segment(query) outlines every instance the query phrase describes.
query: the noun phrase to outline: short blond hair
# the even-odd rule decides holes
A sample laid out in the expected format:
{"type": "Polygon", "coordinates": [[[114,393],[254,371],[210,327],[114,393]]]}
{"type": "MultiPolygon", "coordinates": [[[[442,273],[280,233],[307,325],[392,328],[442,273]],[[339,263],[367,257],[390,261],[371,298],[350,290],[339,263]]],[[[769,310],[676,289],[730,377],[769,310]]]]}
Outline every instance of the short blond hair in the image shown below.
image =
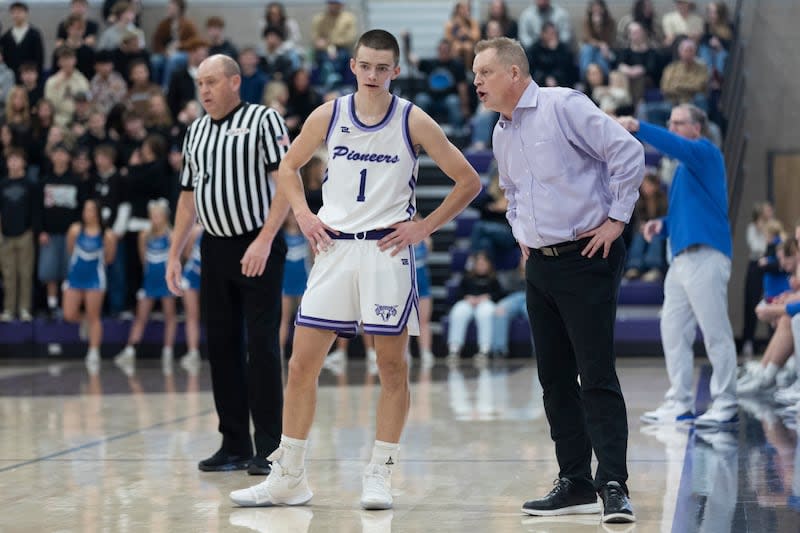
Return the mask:
{"type": "Polygon", "coordinates": [[[509,37],[498,37],[491,39],[479,41],[475,47],[475,53],[477,54],[489,49],[494,49],[498,60],[506,66],[509,67],[516,65],[524,77],[530,76],[530,72],[528,59],[523,47],[518,40],[507,38],[509,37]]]}

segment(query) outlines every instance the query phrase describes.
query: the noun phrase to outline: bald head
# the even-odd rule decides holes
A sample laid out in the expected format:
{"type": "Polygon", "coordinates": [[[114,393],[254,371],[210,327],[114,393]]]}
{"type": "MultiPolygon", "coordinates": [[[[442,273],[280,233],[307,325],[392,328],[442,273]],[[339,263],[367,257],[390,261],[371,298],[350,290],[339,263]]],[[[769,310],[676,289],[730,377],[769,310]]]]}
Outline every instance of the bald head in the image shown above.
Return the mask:
{"type": "Polygon", "coordinates": [[[220,69],[221,74],[228,78],[234,76],[240,76],[241,72],[239,66],[233,58],[223,54],[216,54],[207,58],[201,62],[198,68],[198,73],[205,70],[213,70],[220,69]]]}
{"type": "Polygon", "coordinates": [[[241,74],[238,64],[228,56],[217,54],[206,59],[199,65],[196,79],[199,99],[206,112],[214,119],[220,119],[228,115],[241,101],[240,96],[241,74]]]}

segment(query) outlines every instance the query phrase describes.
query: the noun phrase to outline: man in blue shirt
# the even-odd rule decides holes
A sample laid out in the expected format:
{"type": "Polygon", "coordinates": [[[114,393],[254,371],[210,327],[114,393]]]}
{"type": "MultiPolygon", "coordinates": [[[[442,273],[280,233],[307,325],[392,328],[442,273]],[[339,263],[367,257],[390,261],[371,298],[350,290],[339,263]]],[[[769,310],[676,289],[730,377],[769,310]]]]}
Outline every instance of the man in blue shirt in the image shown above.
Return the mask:
{"type": "Polygon", "coordinates": [[[498,163],[500,184],[508,201],[507,217],[526,260],[526,302],[536,349],[537,369],[560,470],[557,485],[546,497],[526,502],[521,510],[528,514],[541,516],[598,513],[597,492],[601,494],[603,522],[634,522],[635,518],[628,498],[626,456],[628,432],[626,408],[615,367],[613,337],[617,296],[626,250],[620,235],[632,214],[644,173],[643,147],[580,92],[564,88],[541,88],[531,79],[527,57],[519,43],[503,37],[477,43],[474,65],[476,93],[487,109],[501,113],[493,134],[493,150],[498,163]],[[592,450],[598,459],[598,469],[593,481],[591,473],[592,450]]]}
{"type": "Polygon", "coordinates": [[[669,240],[669,249],[672,261],[665,279],[664,290],[665,297],[661,317],[661,335],[670,385],[663,404],[657,409],[644,414],[642,420],[648,423],[674,423],[694,420],[692,386],[694,373],[692,347],[698,324],[702,332],[707,355],[713,366],[710,391],[713,402],[711,407],[694,421],[697,428],[710,427],[716,428],[738,422],[736,392],[736,351],[727,309],[727,288],[731,267],[732,242],[728,218],[727,182],[723,158],[719,148],[702,136],[707,126],[707,117],[703,111],[691,104],[682,104],[672,109],[668,130],[630,117],[620,117],[619,122],[639,139],[679,161],[669,192],[669,205],[666,218],[648,221],[642,229],[648,242],[655,234],[665,234],[669,240]]]}

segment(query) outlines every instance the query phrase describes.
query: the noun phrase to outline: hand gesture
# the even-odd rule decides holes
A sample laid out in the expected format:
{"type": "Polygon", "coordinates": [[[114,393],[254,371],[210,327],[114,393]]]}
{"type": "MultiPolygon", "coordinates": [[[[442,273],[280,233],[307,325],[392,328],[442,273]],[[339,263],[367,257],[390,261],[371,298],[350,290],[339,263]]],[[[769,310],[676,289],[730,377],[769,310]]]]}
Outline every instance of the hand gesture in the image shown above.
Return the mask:
{"type": "Polygon", "coordinates": [[[642,232],[645,239],[648,243],[651,242],[654,236],[661,233],[663,226],[663,221],[660,219],[655,219],[647,222],[642,228],[642,232]]]}
{"type": "Polygon", "coordinates": [[[393,225],[394,231],[378,241],[378,245],[381,251],[385,251],[392,248],[390,256],[395,256],[406,247],[415,245],[425,239],[428,235],[423,225],[420,221],[411,220],[393,225]]]}

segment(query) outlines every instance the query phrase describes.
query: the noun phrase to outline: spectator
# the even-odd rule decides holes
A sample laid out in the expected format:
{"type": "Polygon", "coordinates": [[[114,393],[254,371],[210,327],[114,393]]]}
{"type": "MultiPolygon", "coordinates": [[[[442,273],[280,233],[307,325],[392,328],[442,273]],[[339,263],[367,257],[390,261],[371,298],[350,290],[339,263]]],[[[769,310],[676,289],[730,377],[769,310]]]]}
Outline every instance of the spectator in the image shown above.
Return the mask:
{"type": "Polygon", "coordinates": [[[483,25],[481,29],[481,39],[487,39],[492,38],[487,31],[488,24],[494,21],[500,25],[500,36],[505,36],[516,40],[518,36],[518,25],[516,20],[509,15],[507,5],[504,0],[491,0],[489,7],[489,11],[487,20],[483,25]]]}
{"type": "Polygon", "coordinates": [[[327,154],[326,152],[317,152],[301,170],[301,177],[305,192],[306,200],[312,213],[317,214],[323,203],[322,194],[322,185],[326,172],[325,158],[327,154]]]}
{"type": "Polygon", "coordinates": [[[302,44],[303,43],[299,26],[296,20],[287,16],[285,6],[280,2],[271,2],[266,5],[265,16],[263,22],[263,28],[270,27],[275,27],[281,29],[287,43],[294,48],[297,54],[302,56],[305,51],[302,44]]]}
{"type": "Polygon", "coordinates": [[[21,321],[31,321],[32,286],[34,266],[34,234],[40,229],[42,204],[38,189],[34,183],[26,178],[26,168],[25,151],[14,147],[5,154],[8,179],[0,180],[0,227],[2,231],[0,242],[0,267],[2,271],[4,294],[3,310],[0,321],[11,321],[16,313],[21,321]]]}
{"type": "Polygon", "coordinates": [[[483,252],[494,262],[505,253],[517,249],[517,243],[512,233],[511,228],[506,217],[506,210],[508,206],[508,201],[499,186],[499,172],[494,163],[489,186],[473,200],[471,206],[478,209],[480,213],[480,219],[474,224],[470,239],[472,252],[483,252]]]}
{"type": "Polygon", "coordinates": [[[295,71],[291,76],[289,80],[289,93],[285,118],[286,125],[292,140],[298,135],[303,124],[312,111],[322,103],[322,99],[314,89],[310,86],[310,73],[306,70],[301,68],[295,71]]]}
{"type": "Polygon", "coordinates": [[[697,60],[696,53],[697,48],[694,40],[686,38],[678,45],[679,59],[671,63],[665,68],[661,82],[661,90],[665,97],[674,105],[682,103],[693,103],[705,111],[707,107],[706,92],[708,87],[709,75],[706,66],[697,60]]]}
{"type": "Polygon", "coordinates": [[[269,80],[268,76],[264,72],[259,69],[259,58],[254,47],[244,47],[239,54],[239,62],[241,69],[241,76],[240,95],[243,101],[252,104],[259,104],[263,96],[266,85],[269,80]]]}
{"type": "Polygon", "coordinates": [[[661,77],[661,63],[658,53],[651,46],[645,29],[639,22],[631,22],[627,27],[628,45],[618,51],[616,59],[617,69],[628,78],[631,96],[634,103],[638,103],[644,95],[646,89],[659,86],[661,77]]]}
{"type": "Polygon", "coordinates": [[[104,227],[111,229],[117,243],[117,250],[113,262],[107,265],[108,291],[108,307],[110,312],[115,315],[123,310],[125,304],[126,278],[125,274],[126,256],[127,251],[124,246],[124,239],[130,214],[130,203],[123,203],[125,192],[122,187],[122,178],[115,165],[116,151],[112,145],[108,144],[98,145],[94,152],[95,171],[90,196],[96,199],[99,205],[102,223],[104,227]]]}
{"type": "Polygon", "coordinates": [[[188,101],[195,100],[197,95],[196,82],[197,69],[200,64],[208,55],[208,42],[198,38],[184,42],[184,50],[188,55],[187,59],[188,63],[183,67],[173,72],[172,77],[169,83],[168,96],[169,106],[174,118],[188,101]]]}
{"type": "Polygon", "coordinates": [[[697,41],[703,33],[704,20],[694,12],[694,3],[690,0],[675,0],[676,10],[665,14],[662,19],[662,28],[664,36],[663,45],[670,48],[679,36],[688,37],[697,41]]]}
{"type": "Polygon", "coordinates": [[[425,75],[428,89],[417,94],[415,102],[420,108],[430,115],[440,117],[444,115],[448,124],[455,128],[461,128],[466,117],[470,115],[468,90],[466,80],[465,67],[459,60],[453,57],[451,45],[448,40],[442,38],[437,48],[437,58],[431,59],[419,60],[418,70],[425,75]]]}
{"type": "Polygon", "coordinates": [[[177,130],[174,126],[174,122],[166,100],[166,96],[162,93],[154,93],[150,97],[144,124],[148,132],[159,135],[169,143],[170,145],[174,143],[180,144],[183,139],[176,139],[177,130]]]}
{"type": "Polygon", "coordinates": [[[478,22],[471,15],[470,5],[467,0],[460,0],[455,3],[450,19],[445,23],[444,30],[444,37],[450,44],[453,57],[460,60],[464,66],[471,66],[474,55],[474,49],[475,45],[480,38],[480,28],[478,22]]]}
{"type": "Polygon", "coordinates": [[[293,213],[290,210],[283,225],[283,231],[287,249],[283,275],[281,305],[282,310],[279,331],[279,344],[282,355],[292,351],[286,352],[289,336],[289,322],[296,313],[306,288],[312,255],[308,241],[302,233],[293,213]]]}
{"type": "Polygon", "coordinates": [[[146,116],[149,110],[149,106],[150,98],[154,95],[163,93],[159,86],[150,81],[150,73],[148,64],[141,60],[136,60],[130,64],[130,84],[125,101],[128,108],[132,110],[139,116],[146,116]]]}
{"type": "Polygon", "coordinates": [[[704,32],[698,48],[698,57],[708,66],[711,77],[717,89],[721,83],[729,50],[733,37],[733,29],[729,19],[727,6],[722,2],[711,2],[706,7],[706,21],[704,27],[704,32]]]}
{"type": "Polygon", "coordinates": [[[148,133],[144,125],[144,115],[141,115],[135,111],[131,110],[124,113],[123,118],[123,130],[118,147],[120,160],[124,167],[128,165],[132,157],[141,147],[147,137],[148,133]]]}
{"type": "Polygon", "coordinates": [[[71,164],[71,172],[73,176],[79,180],[86,189],[88,195],[91,191],[92,165],[93,164],[90,151],[85,146],[78,146],[74,149],[71,164]]]}
{"type": "MultiPolygon", "coordinates": [[[[117,19],[113,9],[121,0],[103,0],[102,12],[103,20],[109,25],[114,24],[117,19]]],[[[141,0],[129,0],[134,13],[134,19],[138,24],[139,14],[142,7],[141,0]]]]}
{"type": "Polygon", "coordinates": [[[519,39],[522,45],[526,50],[531,48],[536,40],[542,33],[544,24],[548,22],[552,23],[557,31],[559,40],[567,46],[571,45],[572,37],[572,29],[569,14],[565,9],[558,5],[551,4],[551,0],[534,0],[534,5],[528,7],[523,10],[519,18],[519,39]]]}
{"type": "Polygon", "coordinates": [[[40,80],[40,72],[34,63],[27,62],[19,66],[19,79],[21,84],[27,92],[29,104],[32,110],[36,109],[40,100],[44,97],[44,88],[43,84],[40,80]]]}
{"type": "Polygon", "coordinates": [[[135,21],[137,14],[135,5],[124,0],[115,3],[111,11],[111,15],[114,21],[100,36],[97,45],[97,50],[113,50],[119,48],[125,35],[132,33],[136,36],[138,43],[141,48],[145,48],[145,36],[143,31],[135,25],[135,21]]]}
{"type": "Polygon", "coordinates": [[[513,319],[522,318],[528,323],[528,316],[526,304],[525,257],[520,256],[519,275],[515,278],[509,294],[498,301],[496,305],[493,320],[491,349],[493,358],[506,358],[509,354],[510,329],[513,319]]]}
{"type": "Polygon", "coordinates": [[[90,100],[90,94],[86,92],[79,92],[74,96],[75,107],[72,122],[70,126],[70,133],[75,138],[81,137],[86,131],[87,126],[92,109],[92,104],[90,100]]]}
{"type": "Polygon", "coordinates": [[[660,31],[655,22],[656,16],[652,0],[635,0],[632,11],[632,22],[639,24],[645,33],[647,40],[653,42],[660,42],[659,35],[660,31]]]}
{"type": "Polygon", "coordinates": [[[667,211],[667,201],[665,192],[662,190],[660,180],[656,174],[647,173],[640,188],[640,196],[635,208],[635,218],[633,236],[629,249],[624,277],[629,280],[641,277],[643,281],[651,282],[661,279],[666,268],[665,251],[666,238],[662,235],[655,235],[649,243],[644,237],[642,229],[647,221],[658,219],[665,216],[667,211]]]}
{"type": "Polygon", "coordinates": [[[95,73],[90,82],[90,92],[93,105],[104,113],[108,113],[114,106],[123,102],[127,96],[128,90],[126,82],[119,72],[115,72],[111,53],[107,51],[101,51],[96,54],[94,67],[95,73]]]}
{"type": "Polygon", "coordinates": [[[95,149],[102,144],[113,144],[106,130],[106,113],[99,108],[93,107],[89,113],[86,130],[78,139],[78,146],[87,148],[90,153],[94,153],[95,149]]]}
{"type": "MultiPolygon", "coordinates": [[[[32,123],[31,112],[27,92],[22,85],[14,85],[8,92],[5,102],[4,120],[13,129],[26,136],[30,135],[32,123]]],[[[23,147],[27,146],[26,142],[23,147]]]]}
{"type": "Polygon", "coordinates": [[[281,30],[276,27],[266,27],[263,33],[264,47],[264,54],[260,61],[260,69],[267,74],[270,79],[282,80],[287,82],[292,72],[298,69],[300,65],[300,59],[295,53],[293,48],[284,41],[284,36],[281,30]]]}
{"type": "Polygon", "coordinates": [[[80,219],[81,207],[86,195],[86,188],[79,180],[71,175],[70,170],[71,153],[64,143],[55,145],[49,155],[51,162],[51,169],[41,178],[43,193],[42,229],[39,235],[39,260],[38,277],[40,281],[46,284],[48,309],[51,318],[58,316],[58,301],[60,282],[64,280],[67,272],[66,234],[71,224],[80,219]]]}
{"type": "Polygon", "coordinates": [[[200,38],[197,28],[193,22],[185,16],[186,0],[169,0],[166,6],[166,17],[160,21],[152,37],[152,44],[151,67],[153,76],[156,82],[166,88],[171,78],[172,73],[186,64],[186,55],[182,50],[187,42],[200,38]]]}
{"type": "MultiPolygon", "coordinates": [[[[614,116],[622,114],[630,115],[634,110],[627,77],[619,71],[611,71],[608,76],[608,85],[595,86],[592,91],[591,98],[605,113],[614,116]]],[[[602,77],[602,72],[598,66],[591,64],[599,72],[602,77]]]]}
{"type": "Polygon", "coordinates": [[[75,51],[65,45],[55,51],[59,70],[46,81],[44,94],[46,98],[55,104],[55,112],[54,123],[66,127],[72,122],[75,106],[74,96],[79,93],[87,93],[90,88],[89,83],[85,76],[75,69],[76,65],[76,58],[75,51]]]}
{"type": "Polygon", "coordinates": [[[763,229],[766,245],[764,256],[759,259],[758,264],[763,276],[762,282],[763,286],[763,301],[770,304],[790,289],[789,274],[782,268],[779,251],[786,238],[783,226],[780,221],[773,219],[764,224],[763,229]]]}
{"type": "MultiPolygon", "coordinates": [[[[416,274],[419,303],[419,312],[420,334],[417,339],[418,345],[419,357],[424,367],[428,368],[434,365],[434,358],[432,350],[432,341],[430,325],[432,310],[431,280],[430,271],[427,263],[429,254],[433,249],[432,237],[428,237],[414,246],[414,262],[416,270],[416,274]]],[[[421,220],[418,213],[414,215],[414,220],[421,220]]]]}
{"type": "Polygon", "coordinates": [[[281,116],[285,116],[288,102],[289,94],[288,86],[285,82],[278,80],[274,80],[269,82],[265,88],[261,103],[266,107],[275,109],[281,116]]]}
{"type": "Polygon", "coordinates": [[[183,275],[181,282],[183,291],[182,297],[185,316],[185,326],[187,351],[180,359],[180,365],[190,373],[198,371],[201,358],[199,350],[200,340],[200,304],[201,254],[201,244],[203,236],[203,227],[197,223],[190,234],[190,238],[183,255],[184,262],[183,275]]]}
{"type": "Polygon", "coordinates": [[[492,325],[495,308],[495,303],[502,295],[502,289],[495,275],[493,265],[486,252],[477,252],[472,257],[473,266],[464,276],[459,284],[458,296],[459,300],[454,304],[449,314],[448,345],[449,350],[448,361],[457,361],[462,347],[465,343],[469,322],[474,318],[476,324],[479,350],[476,356],[476,360],[486,360],[491,347],[492,333],[492,325]]]}
{"type": "Polygon", "coordinates": [[[130,66],[137,61],[144,61],[148,66],[148,75],[150,75],[149,65],[151,64],[149,52],[143,49],[140,43],[138,36],[135,32],[126,32],[122,37],[119,47],[113,50],[112,55],[114,65],[114,69],[124,77],[127,83],[131,84],[130,73],[130,66]]]}
{"type": "Polygon", "coordinates": [[[206,36],[209,42],[209,56],[220,54],[224,54],[236,60],[238,53],[236,48],[226,37],[224,33],[225,23],[224,18],[217,16],[212,16],[207,18],[206,23],[206,36]]]}
{"type": "Polygon", "coordinates": [[[95,46],[99,30],[99,26],[97,22],[87,17],[88,7],[88,0],[71,0],[70,5],[70,14],[65,20],[60,22],[57,29],[57,38],[55,42],[55,47],[59,47],[64,43],[68,36],[68,22],[72,16],[78,17],[83,23],[81,39],[83,44],[91,48],[95,46]]]}
{"type": "Polygon", "coordinates": [[[774,216],[774,210],[769,202],[758,202],[753,208],[751,222],[747,225],[746,236],[749,253],[748,268],[745,281],[744,312],[744,323],[742,337],[742,354],[747,357],[753,357],[753,345],[755,338],[755,331],[757,323],[755,309],[761,298],[763,291],[763,277],[757,261],[766,254],[767,241],[764,231],[765,226],[774,216]]]}
{"type": "Polygon", "coordinates": [[[53,126],[54,114],[55,109],[52,103],[46,99],[42,99],[36,108],[32,124],[31,137],[31,146],[29,154],[29,170],[34,178],[39,175],[39,171],[42,165],[47,165],[44,150],[50,130],[53,126]]]}
{"type": "Polygon", "coordinates": [[[610,70],[610,65],[614,58],[613,48],[616,40],[616,23],[609,13],[605,0],[591,0],[588,5],[583,25],[583,41],[580,48],[579,59],[580,76],[583,77],[589,64],[597,64],[607,76],[610,70]]]}
{"type": "Polygon", "coordinates": [[[344,9],[344,2],[340,0],[326,0],[327,10],[312,17],[312,42],[315,50],[326,52],[332,45],[336,52],[345,54],[349,57],[357,37],[357,20],[355,14],[350,11],[344,9]]]}
{"type": "Polygon", "coordinates": [[[5,104],[9,92],[15,84],[16,77],[14,73],[5,63],[1,51],[0,54],[0,110],[5,104]]]}
{"type": "Polygon", "coordinates": [[[82,322],[88,327],[89,347],[86,357],[86,364],[96,368],[100,360],[100,348],[103,332],[101,313],[106,287],[105,265],[112,261],[115,253],[115,240],[112,232],[104,227],[101,220],[99,205],[96,200],[90,199],[83,204],[81,220],[72,224],[67,232],[67,252],[70,256],[69,272],[64,286],[63,303],[63,315],[66,322],[82,322]],[[81,303],[86,312],[81,316],[81,303]]]}
{"type": "Polygon", "coordinates": [[[37,74],[41,75],[44,64],[44,48],[42,36],[39,30],[28,23],[29,9],[26,3],[20,2],[12,2],[9,7],[10,14],[14,24],[0,39],[0,52],[5,59],[8,66],[17,76],[17,80],[21,80],[19,68],[23,63],[32,62],[36,67],[37,74]]]}
{"type": "Polygon", "coordinates": [[[567,44],[561,41],[558,33],[554,24],[547,22],[542,25],[539,39],[527,51],[530,64],[530,71],[535,82],[541,86],[550,87],[572,87],[577,79],[574,57],[567,44]]]}
{"type": "MultiPolygon", "coordinates": [[[[61,45],[56,48],[57,51],[62,46],[66,46],[75,51],[77,69],[89,80],[94,76],[95,52],[93,48],[85,44],[84,38],[85,20],[81,17],[77,15],[70,15],[64,23],[66,26],[67,34],[61,45]]],[[[52,60],[53,68],[56,68],[58,63],[55,52],[52,60]]]]}

